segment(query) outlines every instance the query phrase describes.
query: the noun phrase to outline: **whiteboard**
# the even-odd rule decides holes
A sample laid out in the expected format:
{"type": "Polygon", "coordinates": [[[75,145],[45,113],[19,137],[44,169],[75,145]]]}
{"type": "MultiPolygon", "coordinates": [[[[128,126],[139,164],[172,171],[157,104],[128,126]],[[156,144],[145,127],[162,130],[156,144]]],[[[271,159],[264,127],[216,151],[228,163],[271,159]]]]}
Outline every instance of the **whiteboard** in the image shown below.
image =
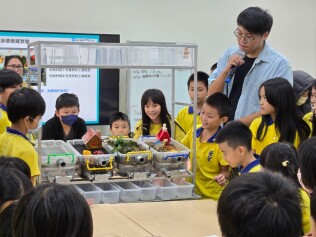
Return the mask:
{"type": "MultiPolygon", "coordinates": [[[[127,112],[129,116],[131,124],[131,130],[134,131],[137,122],[141,117],[141,98],[143,93],[148,89],[160,89],[164,93],[168,110],[171,115],[172,113],[172,102],[171,98],[172,94],[172,69],[133,69],[128,71],[127,81],[128,85],[127,102],[127,112]]],[[[179,102],[190,103],[190,98],[188,94],[187,82],[189,77],[192,73],[192,69],[175,69],[175,101],[179,102]]],[[[175,111],[174,113],[177,117],[178,111],[184,106],[175,106],[175,111]]]]}

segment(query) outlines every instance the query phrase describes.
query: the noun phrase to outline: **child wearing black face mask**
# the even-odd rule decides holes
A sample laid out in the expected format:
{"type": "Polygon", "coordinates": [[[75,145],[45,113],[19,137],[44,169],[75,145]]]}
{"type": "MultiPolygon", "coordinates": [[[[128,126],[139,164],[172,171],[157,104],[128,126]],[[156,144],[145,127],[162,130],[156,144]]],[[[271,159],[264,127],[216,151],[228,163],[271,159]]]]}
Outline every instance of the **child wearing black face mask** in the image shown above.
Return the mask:
{"type": "Polygon", "coordinates": [[[87,132],[87,128],[85,123],[83,119],[78,116],[80,109],[78,97],[74,94],[67,93],[63,93],[57,98],[56,102],[56,106],[55,116],[46,122],[46,123],[43,127],[43,132],[42,139],[45,140],[64,140],[64,141],[76,139],[81,139],[83,135],[87,132]]]}

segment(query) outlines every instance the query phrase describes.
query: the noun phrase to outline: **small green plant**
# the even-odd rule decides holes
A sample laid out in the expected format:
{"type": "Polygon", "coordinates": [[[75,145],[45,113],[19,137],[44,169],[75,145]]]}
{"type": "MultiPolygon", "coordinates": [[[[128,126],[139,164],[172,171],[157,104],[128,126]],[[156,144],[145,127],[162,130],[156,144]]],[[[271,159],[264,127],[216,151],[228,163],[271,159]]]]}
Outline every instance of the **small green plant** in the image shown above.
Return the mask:
{"type": "Polygon", "coordinates": [[[125,139],[121,136],[115,139],[110,139],[106,142],[115,149],[112,150],[112,152],[119,152],[123,154],[134,151],[140,151],[142,150],[140,146],[137,143],[137,142],[130,139],[125,139]]]}

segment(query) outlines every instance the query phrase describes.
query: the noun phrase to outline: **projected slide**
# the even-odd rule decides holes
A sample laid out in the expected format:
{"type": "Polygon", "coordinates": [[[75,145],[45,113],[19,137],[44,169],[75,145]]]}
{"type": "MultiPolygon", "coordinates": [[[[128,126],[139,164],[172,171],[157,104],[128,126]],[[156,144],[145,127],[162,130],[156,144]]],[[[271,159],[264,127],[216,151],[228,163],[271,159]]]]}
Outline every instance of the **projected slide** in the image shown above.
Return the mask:
{"type": "MultiPolygon", "coordinates": [[[[43,122],[45,122],[53,116],[55,111],[55,102],[57,97],[64,92],[76,94],[79,98],[80,106],[80,112],[79,116],[85,120],[87,124],[95,124],[99,123],[99,70],[95,69],[79,68],[51,68],[43,70],[41,93],[46,102],[46,112],[43,117],[43,122]]],[[[4,67],[3,66],[5,56],[10,55],[19,55],[25,58],[27,54],[27,43],[38,41],[53,41],[76,42],[99,42],[99,35],[79,34],[44,33],[12,32],[6,32],[2,31],[0,34],[0,68],[4,67]]],[[[32,87],[37,90],[37,71],[33,69],[31,79],[32,87]]],[[[33,59],[34,59],[34,52],[30,52],[33,59]]],[[[26,72],[23,78],[27,80],[26,72]]]]}

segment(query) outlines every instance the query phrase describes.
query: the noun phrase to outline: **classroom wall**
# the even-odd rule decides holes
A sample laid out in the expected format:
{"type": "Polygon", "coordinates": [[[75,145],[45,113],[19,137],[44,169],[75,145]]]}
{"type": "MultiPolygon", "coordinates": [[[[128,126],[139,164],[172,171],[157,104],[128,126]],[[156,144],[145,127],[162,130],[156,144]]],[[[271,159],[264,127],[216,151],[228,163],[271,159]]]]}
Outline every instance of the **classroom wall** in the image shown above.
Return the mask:
{"type": "MultiPolygon", "coordinates": [[[[94,0],[90,1],[78,0],[56,0],[52,1],[38,0],[27,1],[17,0],[13,2],[7,1],[1,1],[1,13],[0,30],[36,31],[59,32],[121,34],[121,43],[128,40],[137,41],[193,42],[198,44],[198,69],[208,72],[211,65],[217,60],[227,47],[236,43],[236,39],[233,33],[236,27],[236,18],[241,11],[250,6],[258,6],[269,9],[274,19],[274,24],[267,42],[288,57],[294,70],[299,69],[307,72],[316,77],[316,0],[310,0],[299,1],[295,0],[241,0],[237,1],[227,0],[161,0],[157,1],[149,0],[94,0]]],[[[121,70],[120,108],[125,112],[126,92],[125,70],[121,70]]]]}

